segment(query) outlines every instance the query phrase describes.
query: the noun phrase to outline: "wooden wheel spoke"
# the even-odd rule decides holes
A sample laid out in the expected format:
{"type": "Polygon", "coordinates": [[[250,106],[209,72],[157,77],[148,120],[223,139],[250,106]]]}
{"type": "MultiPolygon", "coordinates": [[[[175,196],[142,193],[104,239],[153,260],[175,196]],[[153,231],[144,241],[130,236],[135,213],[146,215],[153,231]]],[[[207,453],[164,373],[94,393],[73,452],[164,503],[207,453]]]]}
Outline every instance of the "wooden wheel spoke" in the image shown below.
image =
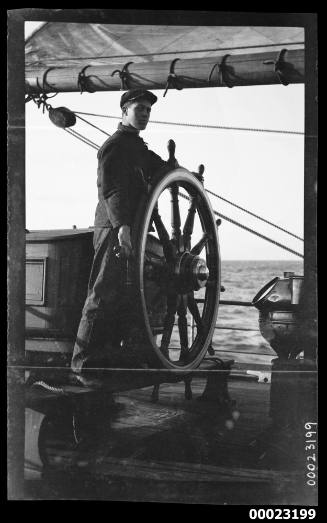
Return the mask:
{"type": "Polygon", "coordinates": [[[191,294],[188,294],[188,298],[187,305],[193,317],[197,327],[198,332],[202,332],[203,330],[203,323],[202,318],[199,311],[198,306],[195,300],[193,293],[189,293],[191,294]]]}
{"type": "Polygon", "coordinates": [[[171,261],[173,255],[173,251],[169,235],[163,222],[159,212],[158,206],[156,206],[153,211],[152,218],[156,228],[160,241],[162,245],[165,258],[167,262],[171,261]]]}
{"type": "Polygon", "coordinates": [[[174,183],[169,189],[171,194],[171,224],[172,232],[171,236],[173,240],[177,247],[179,247],[179,245],[181,234],[181,222],[179,205],[178,192],[178,184],[174,183]]]}
{"type": "Polygon", "coordinates": [[[191,250],[191,237],[193,233],[195,216],[197,203],[197,197],[191,195],[190,198],[190,204],[187,215],[184,225],[183,230],[183,237],[184,245],[187,250],[191,250]]]}
{"type": "Polygon", "coordinates": [[[208,243],[209,239],[208,233],[205,232],[199,241],[191,250],[191,254],[195,255],[199,255],[207,243],[208,243]]]}
{"type": "Polygon", "coordinates": [[[142,266],[136,265],[135,276],[135,285],[140,311],[141,329],[145,332],[148,362],[155,367],[188,371],[198,367],[207,351],[214,329],[218,311],[220,276],[220,264],[219,241],[216,225],[211,206],[202,183],[203,168],[199,170],[199,176],[177,165],[170,146],[170,155],[171,163],[166,173],[154,178],[151,189],[135,220],[135,224],[132,230],[137,248],[135,260],[142,266]],[[160,217],[160,205],[169,199],[169,216],[163,213],[160,217]],[[204,300],[197,300],[197,288],[204,296],[204,300]],[[147,234],[153,223],[155,234],[147,234]],[[188,202],[185,207],[182,198],[186,198],[188,202]],[[195,234],[200,225],[200,235],[195,234]],[[199,302],[204,302],[203,309],[199,302]],[[193,334],[190,328],[191,321],[193,334]]]}
{"type": "Polygon", "coordinates": [[[188,352],[189,347],[188,346],[188,338],[187,313],[187,308],[186,301],[187,295],[183,295],[181,298],[180,303],[177,309],[178,319],[178,325],[179,333],[181,348],[180,359],[184,359],[188,352]]]}
{"type": "Polygon", "coordinates": [[[170,342],[171,337],[174,324],[178,301],[178,295],[168,295],[167,300],[167,312],[165,317],[162,337],[161,344],[160,348],[163,354],[169,359],[168,349],[170,342]]]}

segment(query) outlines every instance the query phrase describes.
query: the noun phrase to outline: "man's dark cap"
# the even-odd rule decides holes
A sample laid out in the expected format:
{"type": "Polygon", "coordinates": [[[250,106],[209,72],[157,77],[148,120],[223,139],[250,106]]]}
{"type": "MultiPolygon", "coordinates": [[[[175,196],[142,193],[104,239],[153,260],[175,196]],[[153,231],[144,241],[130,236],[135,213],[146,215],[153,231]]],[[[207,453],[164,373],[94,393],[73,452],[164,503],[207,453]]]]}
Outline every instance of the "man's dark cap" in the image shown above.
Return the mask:
{"type": "Polygon", "coordinates": [[[156,96],[151,92],[145,89],[141,88],[135,88],[127,91],[122,95],[120,102],[120,107],[122,108],[125,104],[126,102],[134,100],[140,98],[144,98],[149,100],[152,106],[157,100],[157,96],[156,96]]]}

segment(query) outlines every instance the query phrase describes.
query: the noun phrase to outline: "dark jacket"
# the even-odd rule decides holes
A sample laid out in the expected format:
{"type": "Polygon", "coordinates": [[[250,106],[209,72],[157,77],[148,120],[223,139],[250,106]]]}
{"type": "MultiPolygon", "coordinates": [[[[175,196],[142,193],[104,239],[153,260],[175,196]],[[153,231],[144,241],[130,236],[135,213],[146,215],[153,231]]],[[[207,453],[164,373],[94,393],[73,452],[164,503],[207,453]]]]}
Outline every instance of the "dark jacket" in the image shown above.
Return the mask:
{"type": "Polygon", "coordinates": [[[162,158],[150,150],[139,135],[120,123],[116,132],[108,139],[104,143],[98,152],[98,174],[97,181],[99,202],[96,210],[95,227],[103,227],[116,228],[123,224],[132,225],[140,199],[146,189],[146,182],[161,168],[168,165],[162,158]]]}

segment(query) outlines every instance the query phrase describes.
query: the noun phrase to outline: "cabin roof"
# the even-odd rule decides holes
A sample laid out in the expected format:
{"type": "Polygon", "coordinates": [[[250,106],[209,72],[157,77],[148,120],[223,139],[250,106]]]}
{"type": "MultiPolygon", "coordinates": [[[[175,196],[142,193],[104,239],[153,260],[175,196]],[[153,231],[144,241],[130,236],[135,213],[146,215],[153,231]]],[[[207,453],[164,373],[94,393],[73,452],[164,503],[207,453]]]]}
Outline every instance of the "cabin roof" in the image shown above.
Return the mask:
{"type": "Polygon", "coordinates": [[[74,238],[79,238],[86,235],[93,235],[94,230],[92,226],[91,228],[71,229],[66,229],[44,230],[34,230],[26,231],[26,243],[35,242],[45,242],[61,240],[69,239],[74,238]]]}

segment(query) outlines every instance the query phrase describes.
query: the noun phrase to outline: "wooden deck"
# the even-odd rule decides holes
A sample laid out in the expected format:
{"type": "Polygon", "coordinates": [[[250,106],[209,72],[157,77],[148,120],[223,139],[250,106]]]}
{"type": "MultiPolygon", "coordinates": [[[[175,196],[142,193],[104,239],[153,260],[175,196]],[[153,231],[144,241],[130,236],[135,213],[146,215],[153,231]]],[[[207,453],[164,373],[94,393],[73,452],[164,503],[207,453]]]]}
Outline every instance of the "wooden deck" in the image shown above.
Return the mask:
{"type": "Polygon", "coordinates": [[[111,394],[77,426],[75,421],[75,438],[69,419],[64,423],[64,414],[45,429],[44,440],[48,464],[39,479],[26,481],[26,499],[93,499],[220,504],[316,504],[316,492],[306,485],[304,452],[298,452],[294,435],[285,429],[272,429],[269,413],[270,384],[246,378],[245,374],[236,373],[228,379],[228,392],[233,403],[223,408],[214,401],[199,401],[205,386],[205,379],[199,375],[192,380],[193,400],[184,400],[184,382],[161,384],[158,403],[151,402],[152,386],[111,394]]]}

